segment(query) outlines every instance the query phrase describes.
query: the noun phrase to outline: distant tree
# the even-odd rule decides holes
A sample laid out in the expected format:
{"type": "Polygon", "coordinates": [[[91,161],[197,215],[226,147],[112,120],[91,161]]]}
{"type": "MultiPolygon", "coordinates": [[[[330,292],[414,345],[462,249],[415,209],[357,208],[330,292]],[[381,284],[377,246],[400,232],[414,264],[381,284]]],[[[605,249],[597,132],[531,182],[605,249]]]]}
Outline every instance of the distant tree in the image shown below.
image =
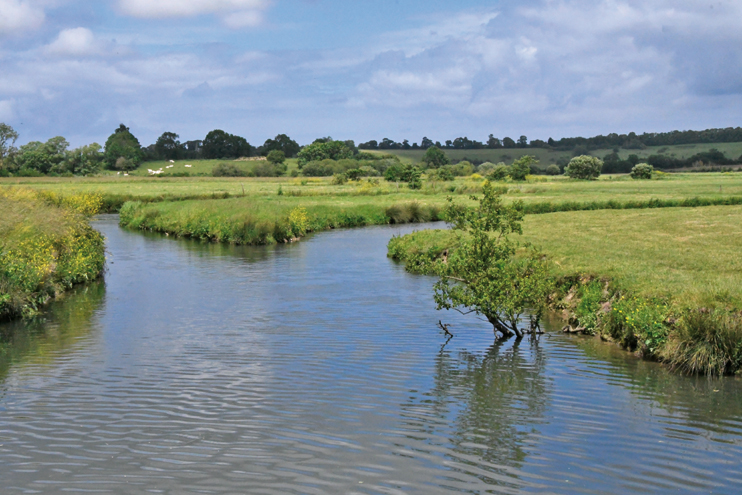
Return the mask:
{"type": "Polygon", "coordinates": [[[545,171],[546,175],[554,176],[562,174],[561,173],[561,171],[558,165],[554,164],[550,164],[546,169],[545,171]]]}
{"type": "Polygon", "coordinates": [[[222,130],[217,129],[209,132],[204,139],[202,146],[203,157],[208,159],[229,158],[236,158],[250,156],[252,148],[245,138],[230,134],[222,130]]]}
{"type": "Polygon", "coordinates": [[[273,164],[282,164],[285,162],[286,158],[284,151],[280,150],[271,150],[267,155],[267,161],[273,164]]]}
{"type": "Polygon", "coordinates": [[[526,148],[528,145],[528,140],[526,136],[525,135],[521,135],[518,141],[518,147],[522,148],[526,148]]]}
{"type": "Polygon", "coordinates": [[[267,139],[260,149],[261,155],[266,156],[272,151],[282,151],[285,155],[285,157],[295,157],[300,150],[301,149],[298,143],[285,134],[280,134],[272,139],[267,139]]]}
{"type": "Polygon", "coordinates": [[[526,155],[514,161],[510,167],[509,174],[514,181],[521,181],[525,180],[527,175],[531,174],[532,167],[539,163],[534,156],[526,155]]]}
{"type": "Polygon", "coordinates": [[[494,137],[491,133],[487,142],[487,147],[491,149],[495,149],[504,147],[503,146],[502,141],[498,138],[494,137]]]}
{"type": "Polygon", "coordinates": [[[503,147],[506,148],[514,148],[516,147],[516,143],[515,142],[512,138],[508,137],[505,137],[503,140],[503,147]]]}
{"type": "Polygon", "coordinates": [[[45,143],[34,141],[21,146],[14,160],[17,168],[23,170],[31,170],[43,174],[47,174],[51,172],[59,173],[64,171],[62,164],[66,158],[66,154],[69,144],[61,135],[50,139],[45,143]]]}
{"type": "Polygon", "coordinates": [[[353,157],[353,151],[347,147],[346,143],[339,141],[316,141],[312,144],[304,147],[298,154],[298,164],[300,169],[310,161],[320,161],[328,159],[335,160],[348,159],[353,157]]]}
{"type": "Polygon", "coordinates": [[[571,159],[565,170],[565,175],[576,179],[593,180],[600,176],[603,165],[603,161],[596,157],[586,155],[582,155],[571,159]]]}
{"type": "Polygon", "coordinates": [[[5,160],[9,155],[16,151],[14,145],[19,136],[17,132],[9,125],[4,123],[0,123],[0,169],[3,169],[5,160]]]}
{"type": "Polygon", "coordinates": [[[178,134],[170,132],[164,132],[157,140],[155,144],[155,150],[157,154],[161,159],[174,160],[179,158],[183,155],[184,146],[180,143],[178,134]]]}
{"type": "Polygon", "coordinates": [[[420,148],[427,150],[429,148],[435,145],[435,143],[427,137],[423,137],[422,142],[421,140],[420,148]]]}
{"type": "Polygon", "coordinates": [[[120,124],[113,134],[109,136],[104,146],[105,161],[108,167],[112,169],[117,169],[117,165],[127,167],[122,170],[129,170],[135,168],[141,163],[142,157],[141,145],[138,140],[129,130],[124,124],[120,124]],[[124,161],[119,161],[118,158],[124,158],[124,161]]]}
{"type": "Polygon", "coordinates": [[[91,175],[99,172],[104,162],[104,155],[102,152],[102,148],[97,142],[92,144],[80,147],[66,153],[65,166],[68,171],[76,175],[91,175]]]}
{"type": "Polygon", "coordinates": [[[374,140],[370,140],[369,142],[359,144],[358,147],[360,149],[370,150],[374,150],[378,149],[378,142],[374,140]]]}
{"type": "Polygon", "coordinates": [[[450,163],[450,161],[446,155],[442,150],[434,146],[427,149],[421,161],[429,168],[437,168],[441,167],[450,163]]]}

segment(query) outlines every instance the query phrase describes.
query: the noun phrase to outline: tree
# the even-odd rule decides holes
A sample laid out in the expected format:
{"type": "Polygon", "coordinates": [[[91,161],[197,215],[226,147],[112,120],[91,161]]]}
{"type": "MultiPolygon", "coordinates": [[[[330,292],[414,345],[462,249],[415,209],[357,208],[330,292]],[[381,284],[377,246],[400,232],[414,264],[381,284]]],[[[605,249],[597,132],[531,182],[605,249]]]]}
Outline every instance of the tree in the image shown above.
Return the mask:
{"type": "Polygon", "coordinates": [[[335,160],[348,159],[353,158],[353,151],[347,147],[345,143],[341,141],[331,141],[317,140],[313,143],[303,148],[298,154],[298,165],[300,169],[307,163],[311,161],[319,161],[327,159],[335,160]]]}
{"type": "Polygon", "coordinates": [[[534,156],[526,155],[514,161],[509,170],[510,177],[515,181],[524,181],[527,175],[531,174],[532,167],[539,163],[534,156]]]}
{"type": "Polygon", "coordinates": [[[450,161],[444,152],[437,147],[433,146],[427,149],[421,161],[429,168],[437,168],[441,167],[450,163],[450,161]]]}
{"type": "Polygon", "coordinates": [[[554,164],[550,164],[546,169],[545,171],[547,176],[548,175],[553,176],[560,175],[561,171],[558,165],[554,164]]]}
{"type": "Polygon", "coordinates": [[[4,168],[4,159],[16,151],[14,145],[19,136],[18,134],[10,125],[0,122],[0,169],[4,168]]]}
{"type": "Polygon", "coordinates": [[[99,172],[104,159],[101,146],[97,143],[92,144],[78,148],[72,151],[68,151],[66,156],[65,165],[68,171],[76,175],[91,175],[99,172]]]}
{"type": "Polygon", "coordinates": [[[155,149],[158,156],[163,159],[174,160],[179,158],[182,156],[185,146],[180,143],[178,134],[170,132],[164,132],[157,140],[155,144],[155,149]]]}
{"type": "Polygon", "coordinates": [[[280,134],[272,139],[267,139],[260,149],[261,155],[266,156],[272,151],[283,151],[286,157],[295,157],[301,148],[298,143],[285,134],[280,134]]]}
{"type": "Polygon", "coordinates": [[[50,139],[45,143],[34,141],[21,146],[17,154],[14,158],[15,165],[19,169],[31,170],[45,174],[52,172],[64,172],[62,164],[66,157],[66,152],[69,144],[61,135],[50,139]]]}
{"type": "Polygon", "coordinates": [[[522,254],[518,252],[519,245],[511,239],[512,234],[522,234],[523,204],[519,201],[509,205],[504,204],[492,185],[487,180],[483,186],[482,198],[471,197],[479,202],[479,207],[471,208],[455,204],[450,196],[444,215],[456,233],[458,247],[451,252],[446,260],[427,261],[422,256],[414,261],[429,266],[431,272],[441,277],[434,287],[434,298],[438,309],[456,310],[464,314],[474,313],[484,316],[493,327],[495,334],[505,338],[515,335],[520,338],[526,333],[535,332],[546,305],[546,299],[552,288],[549,281],[547,264],[541,253],[528,246],[522,254]],[[519,325],[526,311],[531,311],[533,316],[529,330],[522,329],[519,325]]]}
{"type": "Polygon", "coordinates": [[[522,134],[518,140],[518,147],[522,148],[526,148],[528,145],[528,140],[526,136],[522,134]]]}
{"type": "Polygon", "coordinates": [[[603,161],[596,157],[588,155],[582,155],[571,159],[565,170],[565,175],[576,179],[593,180],[600,176],[603,165],[603,161]]]}
{"type": "Polygon", "coordinates": [[[516,147],[516,143],[513,139],[509,137],[505,137],[502,142],[504,148],[514,148],[516,147]]]}
{"type": "Polygon", "coordinates": [[[286,161],[286,156],[284,152],[280,150],[271,150],[267,155],[267,161],[275,165],[282,164],[286,161]]]}
{"type": "Polygon", "coordinates": [[[495,149],[504,147],[500,139],[493,136],[493,134],[490,134],[487,143],[487,147],[491,149],[495,149]]]}
{"type": "Polygon", "coordinates": [[[433,141],[426,137],[423,137],[422,142],[421,140],[420,148],[427,150],[429,148],[435,145],[433,141]]]}
{"type": "Polygon", "coordinates": [[[135,168],[141,163],[142,157],[141,145],[138,140],[129,130],[124,124],[121,124],[107,140],[104,146],[105,150],[104,154],[107,166],[112,169],[117,170],[117,165],[125,170],[129,170],[135,168]],[[124,160],[117,160],[120,158],[124,158],[124,160]]]}
{"type": "Polygon", "coordinates": [[[210,159],[227,158],[238,158],[250,155],[252,148],[245,138],[230,134],[222,130],[217,129],[209,132],[204,139],[202,146],[202,151],[204,158],[210,159]]]}
{"type": "Polygon", "coordinates": [[[646,180],[651,179],[654,171],[653,166],[645,163],[639,163],[632,168],[630,175],[633,179],[646,180]]]}

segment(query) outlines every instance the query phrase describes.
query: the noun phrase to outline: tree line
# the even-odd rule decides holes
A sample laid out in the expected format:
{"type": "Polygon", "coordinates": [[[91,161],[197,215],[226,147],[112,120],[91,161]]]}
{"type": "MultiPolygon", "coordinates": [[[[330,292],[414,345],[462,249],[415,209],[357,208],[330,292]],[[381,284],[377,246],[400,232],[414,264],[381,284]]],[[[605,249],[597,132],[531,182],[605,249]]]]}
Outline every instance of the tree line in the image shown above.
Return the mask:
{"type": "Polygon", "coordinates": [[[368,150],[425,150],[434,146],[443,149],[476,149],[543,148],[561,151],[571,151],[578,147],[583,147],[588,150],[621,148],[626,149],[643,149],[650,146],[664,146],[688,144],[707,144],[737,142],[742,142],[742,127],[708,129],[700,131],[689,130],[685,131],[676,130],[662,133],[649,133],[637,134],[633,132],[626,134],[613,133],[586,138],[582,137],[572,137],[555,140],[551,138],[545,141],[537,139],[529,141],[526,135],[522,135],[516,140],[510,137],[498,138],[491,133],[486,141],[472,140],[466,137],[460,137],[442,142],[423,137],[420,143],[411,143],[406,139],[399,143],[386,137],[380,141],[372,140],[359,144],[357,148],[368,150]]]}

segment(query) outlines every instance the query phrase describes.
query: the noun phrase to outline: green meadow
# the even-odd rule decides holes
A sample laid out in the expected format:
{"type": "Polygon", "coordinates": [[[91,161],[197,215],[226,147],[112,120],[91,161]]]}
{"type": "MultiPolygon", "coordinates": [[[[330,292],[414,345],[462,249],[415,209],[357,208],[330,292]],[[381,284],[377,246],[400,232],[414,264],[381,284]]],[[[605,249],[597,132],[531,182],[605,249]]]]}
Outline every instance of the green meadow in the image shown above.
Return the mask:
{"type": "MultiPolygon", "coordinates": [[[[573,157],[573,151],[563,151],[539,148],[500,148],[498,149],[444,149],[446,155],[454,162],[462,160],[497,163],[502,162],[509,163],[525,155],[531,155],[536,157],[543,166],[555,163],[561,158],[568,159],[573,157]]],[[[643,159],[653,155],[664,155],[674,158],[688,158],[698,153],[716,149],[724,153],[727,157],[735,159],[742,156],[742,143],[712,143],[710,144],[694,144],[659,146],[652,146],[641,149],[619,149],[618,154],[622,160],[627,159],[629,155],[634,154],[643,159]]],[[[413,163],[420,162],[426,150],[384,150],[370,152],[392,154],[407,162],[413,163]]],[[[611,153],[613,149],[596,149],[589,151],[591,155],[601,158],[611,153]]]]}

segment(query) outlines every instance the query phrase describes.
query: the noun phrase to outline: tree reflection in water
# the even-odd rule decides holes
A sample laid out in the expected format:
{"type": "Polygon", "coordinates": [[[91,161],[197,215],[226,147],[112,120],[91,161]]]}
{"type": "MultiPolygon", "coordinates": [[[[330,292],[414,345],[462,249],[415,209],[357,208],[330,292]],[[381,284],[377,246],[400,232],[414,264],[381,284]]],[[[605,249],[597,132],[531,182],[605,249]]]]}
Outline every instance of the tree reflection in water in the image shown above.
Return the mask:
{"type": "Polygon", "coordinates": [[[409,435],[420,441],[420,453],[432,460],[429,455],[449,458],[440,462],[451,467],[450,483],[454,483],[475,477],[485,484],[503,487],[523,487],[524,483],[519,478],[519,471],[536,445],[539,425],[545,422],[545,416],[552,389],[550,379],[545,376],[546,354],[540,346],[538,336],[517,341],[496,342],[482,355],[463,350],[451,352],[443,348],[436,360],[434,385],[430,391],[420,395],[413,390],[410,402],[401,406],[409,430],[419,431],[421,436],[409,435]]]}

